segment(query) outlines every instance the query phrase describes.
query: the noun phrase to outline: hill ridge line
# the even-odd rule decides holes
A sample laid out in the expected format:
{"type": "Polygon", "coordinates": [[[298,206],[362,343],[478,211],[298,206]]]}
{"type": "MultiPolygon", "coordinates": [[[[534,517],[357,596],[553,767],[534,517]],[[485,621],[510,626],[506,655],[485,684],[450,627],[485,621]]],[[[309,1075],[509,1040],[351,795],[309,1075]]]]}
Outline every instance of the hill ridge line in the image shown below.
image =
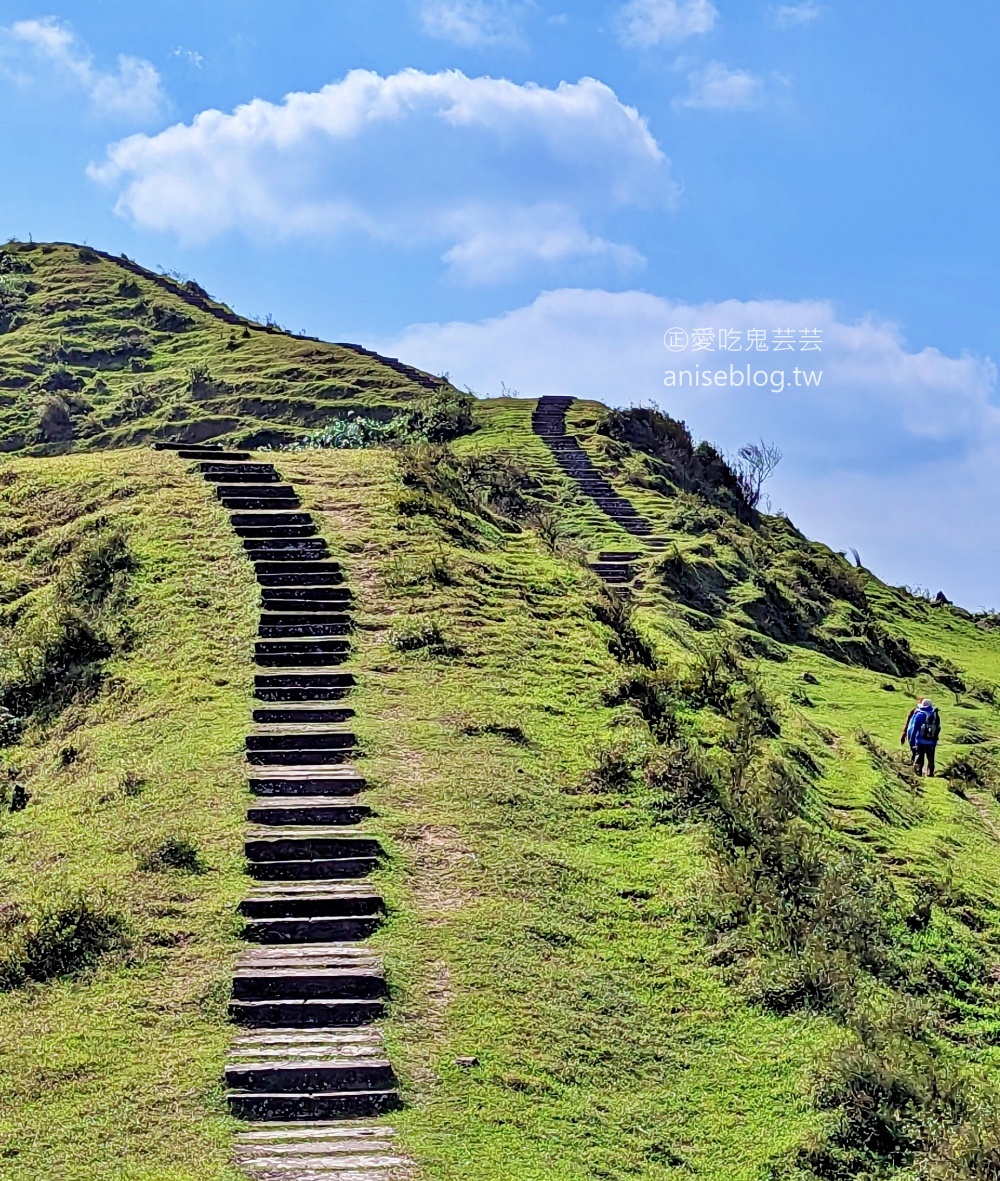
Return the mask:
{"type": "Polygon", "coordinates": [[[152,282],[168,293],[176,296],[189,305],[225,323],[294,339],[343,348],[378,361],[415,383],[429,390],[439,390],[448,384],[445,380],[394,358],[383,355],[355,343],[326,341],[319,337],[293,332],[273,324],[262,323],[240,315],[226,305],[214,300],[198,285],[196,290],[167,275],[150,270],[123,254],[117,256],[89,245],[63,241],[54,241],[50,243],[16,243],[20,246],[40,247],[50,245],[86,251],[107,262],[120,266],[139,277],[152,282]]]}

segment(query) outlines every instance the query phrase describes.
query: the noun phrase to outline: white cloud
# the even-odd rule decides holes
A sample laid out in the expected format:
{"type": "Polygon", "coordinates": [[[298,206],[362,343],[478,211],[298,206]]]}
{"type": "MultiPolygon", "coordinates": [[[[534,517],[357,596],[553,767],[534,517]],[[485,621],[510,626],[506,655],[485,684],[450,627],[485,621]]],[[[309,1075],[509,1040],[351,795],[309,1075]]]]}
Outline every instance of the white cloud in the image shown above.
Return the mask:
{"type": "Polygon", "coordinates": [[[813,22],[821,16],[822,12],[820,5],[813,0],[808,0],[804,3],[778,6],[773,11],[773,19],[778,28],[787,29],[801,26],[813,22]]]}
{"type": "Polygon", "coordinates": [[[524,308],[478,323],[416,325],[378,347],[482,392],[499,392],[501,381],[525,396],[564,394],[619,405],[655,403],[728,451],[761,436],[779,444],[785,455],[771,494],[801,528],[839,548],[856,545],[866,563],[891,581],[929,585],[972,607],[999,603],[994,556],[1000,543],[1000,487],[995,478],[1000,455],[1000,410],[996,405],[996,369],[989,359],[946,355],[934,348],[910,349],[897,326],[872,318],[845,323],[828,302],[741,301],[687,305],[640,292],[564,289],[546,293],[524,308]],[[745,335],[749,328],[820,328],[823,352],[667,352],[662,341],[666,328],[730,328],[745,335]],[[730,367],[780,374],[765,386],[664,387],[664,371],[701,368],[727,373],[730,367]],[[819,388],[793,385],[792,366],[823,373],[819,388]]]}
{"type": "MultiPolygon", "coordinates": [[[[6,56],[22,57],[27,54],[44,63],[64,80],[87,93],[95,112],[140,122],[155,118],[167,105],[159,74],[149,61],[127,55],[119,55],[116,72],[101,71],[95,66],[93,56],[68,28],[52,16],[42,19],[22,20],[0,29],[0,48],[6,56]]],[[[21,80],[26,81],[31,75],[21,74],[21,80]]]]}
{"type": "Polygon", "coordinates": [[[714,27],[718,13],[711,0],[631,0],[618,12],[617,29],[620,40],[626,47],[645,49],[660,45],[676,43],[696,35],[709,32],[714,27]]]}
{"type": "Polygon", "coordinates": [[[495,44],[517,45],[521,40],[520,19],[525,6],[505,0],[423,0],[421,7],[421,20],[425,31],[431,35],[463,46],[474,47],[495,44]]]}
{"type": "Polygon", "coordinates": [[[495,208],[465,209],[450,219],[452,232],[460,240],[443,255],[456,277],[472,283],[497,282],[512,277],[527,266],[537,263],[555,265],[583,259],[607,260],[620,270],[632,270],[644,265],[644,258],[631,247],[610,242],[587,232],[573,211],[557,205],[501,210],[495,208]]]}
{"type": "Polygon", "coordinates": [[[674,105],[688,108],[718,110],[744,109],[757,105],[764,97],[764,84],[762,79],[745,70],[731,69],[722,62],[714,61],[688,75],[689,91],[687,95],[675,100],[674,105]]]}
{"type": "Polygon", "coordinates": [[[196,242],[235,230],[258,236],[365,234],[386,241],[437,247],[461,278],[488,281],[530,261],[553,264],[576,259],[636,263],[637,254],[596,234],[588,226],[625,207],[664,208],[675,194],[666,157],[637,110],[621,103],[609,87],[589,77],[551,89],[450,71],[432,74],[409,70],[387,77],[358,69],[318,92],[289,94],[280,104],[257,99],[227,114],[211,109],[155,135],[134,135],[111,146],[103,164],[91,168],[91,176],[121,188],[116,210],[138,224],[196,242]]]}
{"type": "Polygon", "coordinates": [[[205,59],[200,53],[194,50],[187,49],[181,46],[177,46],[173,51],[173,56],[184,60],[196,69],[200,69],[204,64],[205,59]]]}

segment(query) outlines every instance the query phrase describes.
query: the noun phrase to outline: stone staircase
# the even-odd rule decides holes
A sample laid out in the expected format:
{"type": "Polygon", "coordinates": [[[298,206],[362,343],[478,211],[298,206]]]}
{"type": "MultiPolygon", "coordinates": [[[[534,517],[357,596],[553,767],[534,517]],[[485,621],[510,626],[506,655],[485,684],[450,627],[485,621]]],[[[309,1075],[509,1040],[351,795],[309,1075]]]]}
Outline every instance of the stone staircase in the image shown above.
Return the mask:
{"type": "Polygon", "coordinates": [[[247,946],[234,974],[229,1016],[241,1031],[234,1039],[225,1070],[230,1112],[255,1126],[238,1137],[237,1163],[255,1181],[384,1181],[409,1175],[410,1162],[395,1149],[392,1129],[363,1122],[400,1106],[396,1081],[375,1023],[383,1014],[388,990],[380,957],[363,943],[382,923],[385,907],[377,891],[364,881],[384,856],[378,840],[363,828],[372,811],[365,800],[365,780],[351,761],[357,749],[348,699],[356,678],[341,666],[350,658],[352,596],[315,523],[271,464],[257,462],[246,452],[160,442],[213,485],[254,568],[261,593],[252,724],[246,738],[247,776],[253,798],[245,844],[248,875],[255,881],[240,906],[247,946]]]}
{"type": "Polygon", "coordinates": [[[634,564],[653,552],[663,549],[670,543],[665,539],[654,536],[654,529],[629,500],[616,491],[575,437],[566,431],[565,416],[575,399],[561,396],[544,396],[539,398],[531,419],[532,431],[546,443],[560,469],[574,481],[580,492],[591,499],[608,518],[643,545],[644,549],[625,551],[601,551],[589,567],[609,585],[625,589],[632,584],[636,573],[634,564]]]}

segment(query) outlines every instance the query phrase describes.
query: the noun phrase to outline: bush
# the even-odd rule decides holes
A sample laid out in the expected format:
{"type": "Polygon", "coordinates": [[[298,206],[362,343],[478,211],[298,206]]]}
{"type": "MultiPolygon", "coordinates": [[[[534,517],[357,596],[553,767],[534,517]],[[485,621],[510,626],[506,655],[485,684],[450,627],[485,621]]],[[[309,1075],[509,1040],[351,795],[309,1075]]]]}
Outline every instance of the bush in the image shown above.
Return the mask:
{"type": "Polygon", "coordinates": [[[996,1106],[982,1104],[970,1079],[936,1043],[932,1015],[917,1005],[896,1000],[885,1014],[860,1016],[853,1024],[853,1042],[830,1056],[816,1082],[816,1107],[833,1113],[832,1126],[823,1138],[802,1153],[802,1162],[822,1178],[885,1177],[918,1165],[920,1178],[996,1177],[996,1173],[968,1171],[996,1154],[996,1106]],[[950,1156],[957,1171],[943,1173],[938,1170],[950,1156]]]}
{"type": "Polygon", "coordinates": [[[640,665],[651,670],[656,667],[655,655],[650,645],[635,626],[633,605],[625,596],[616,594],[602,586],[599,598],[590,604],[590,610],[597,621],[610,629],[613,635],[608,642],[608,651],[617,660],[623,663],[640,665]]]}
{"type": "Polygon", "coordinates": [[[482,724],[473,724],[464,726],[459,733],[465,736],[475,737],[482,736],[493,736],[501,738],[515,745],[525,747],[530,745],[529,739],[520,725],[493,722],[482,724]]]}
{"type": "Polygon", "coordinates": [[[401,420],[405,433],[411,440],[432,443],[445,443],[472,432],[475,428],[472,413],[473,395],[445,387],[425,398],[403,416],[401,420]]]}
{"type": "Polygon", "coordinates": [[[127,580],[135,565],[122,530],[103,526],[72,541],[64,551],[52,555],[53,564],[58,563],[56,576],[35,597],[32,605],[6,633],[0,654],[0,706],[17,720],[18,733],[30,715],[50,716],[73,698],[93,690],[100,683],[103,662],[114,652],[127,646],[130,635],[124,618],[127,580]]]}
{"type": "Polygon", "coordinates": [[[148,872],[163,872],[173,870],[194,874],[206,873],[207,868],[195,844],[186,838],[170,837],[139,858],[138,865],[139,869],[148,872]]]}
{"type": "Polygon", "coordinates": [[[43,982],[61,976],[75,975],[94,965],[103,955],[127,946],[127,927],[123,917],[109,908],[103,899],[94,900],[78,895],[54,903],[32,915],[10,905],[0,914],[0,989],[7,990],[32,982],[43,982]]]}
{"type": "Polygon", "coordinates": [[[71,441],[74,435],[74,425],[69,406],[65,399],[56,394],[49,394],[39,403],[37,415],[37,440],[43,443],[58,443],[71,441]]]}
{"type": "Polygon", "coordinates": [[[717,449],[705,442],[695,446],[686,424],[651,408],[634,407],[629,409],[614,409],[607,411],[597,425],[597,432],[617,442],[625,444],[650,456],[654,462],[654,467],[683,490],[699,493],[746,520],[757,520],[753,508],[747,501],[739,480],[717,449]]]}
{"type": "Polygon", "coordinates": [[[676,822],[698,820],[710,820],[719,808],[720,786],[716,771],[701,750],[692,741],[675,736],[672,740],[658,750],[645,769],[647,782],[654,792],[654,811],[661,820],[676,822]]]}
{"type": "Polygon", "coordinates": [[[585,787],[594,794],[623,796],[628,795],[635,782],[635,769],[634,758],[629,750],[621,746],[605,746],[597,749],[593,765],[586,776],[585,787]]]}
{"type": "Polygon", "coordinates": [[[673,670],[661,668],[655,670],[643,671],[620,682],[603,696],[604,704],[611,706],[630,704],[646,723],[659,742],[671,742],[679,732],[679,719],[678,714],[682,704],[683,682],[673,670]]]}
{"type": "Polygon", "coordinates": [[[375,446],[386,446],[407,441],[408,435],[405,425],[401,419],[382,420],[358,415],[351,411],[343,417],[334,418],[323,428],[305,435],[285,446],[284,450],[294,451],[312,449],[358,449],[375,446]]]}
{"type": "Polygon", "coordinates": [[[424,650],[435,656],[453,657],[463,655],[463,650],[460,645],[447,641],[437,621],[429,621],[410,624],[394,630],[389,634],[389,643],[399,652],[414,652],[424,650]]]}
{"type": "Polygon", "coordinates": [[[457,456],[449,447],[426,444],[405,447],[399,451],[399,463],[403,485],[408,491],[397,499],[398,512],[407,516],[425,515],[436,519],[449,535],[462,544],[474,544],[478,522],[484,522],[504,532],[515,533],[520,531],[516,522],[530,515],[533,507],[526,494],[537,487],[537,483],[522,465],[503,456],[457,456]]]}

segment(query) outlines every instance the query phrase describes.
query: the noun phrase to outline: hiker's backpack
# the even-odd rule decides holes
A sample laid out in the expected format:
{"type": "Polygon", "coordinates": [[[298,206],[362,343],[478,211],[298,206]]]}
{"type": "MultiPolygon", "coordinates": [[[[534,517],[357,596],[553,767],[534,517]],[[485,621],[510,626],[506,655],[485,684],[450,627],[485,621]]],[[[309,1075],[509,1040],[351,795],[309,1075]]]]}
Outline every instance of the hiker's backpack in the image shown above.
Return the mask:
{"type": "Polygon", "coordinates": [[[917,736],[918,742],[926,744],[936,743],[939,738],[941,730],[941,721],[939,711],[935,708],[930,711],[923,723],[917,736]]]}

